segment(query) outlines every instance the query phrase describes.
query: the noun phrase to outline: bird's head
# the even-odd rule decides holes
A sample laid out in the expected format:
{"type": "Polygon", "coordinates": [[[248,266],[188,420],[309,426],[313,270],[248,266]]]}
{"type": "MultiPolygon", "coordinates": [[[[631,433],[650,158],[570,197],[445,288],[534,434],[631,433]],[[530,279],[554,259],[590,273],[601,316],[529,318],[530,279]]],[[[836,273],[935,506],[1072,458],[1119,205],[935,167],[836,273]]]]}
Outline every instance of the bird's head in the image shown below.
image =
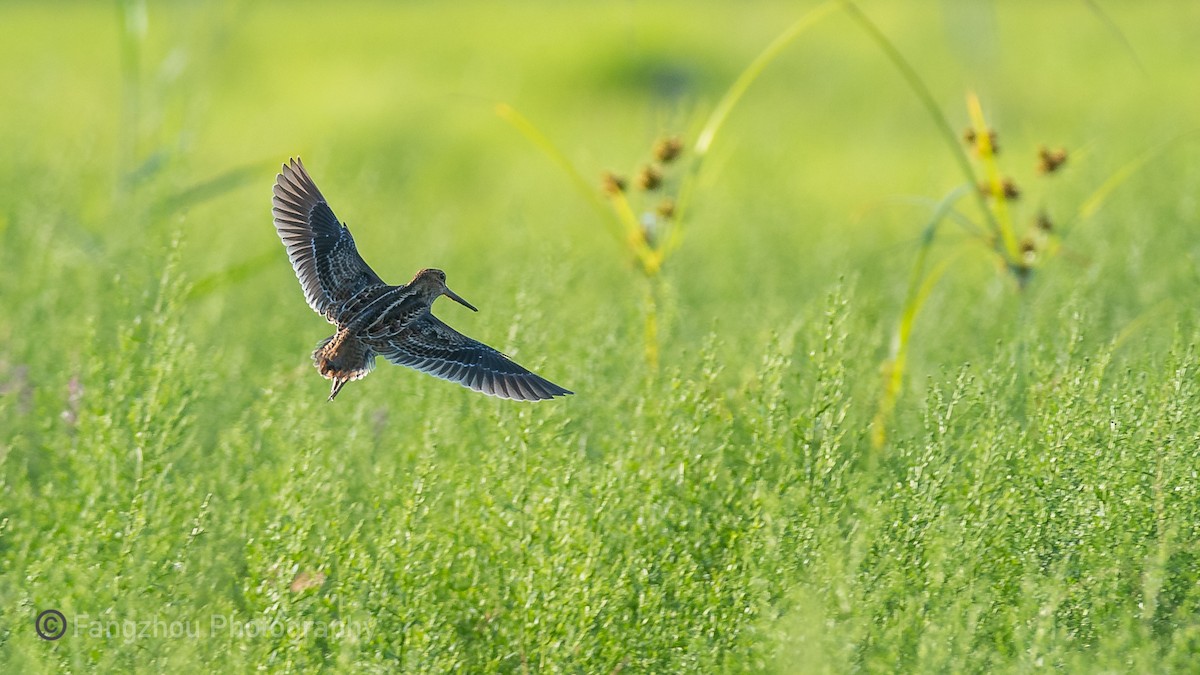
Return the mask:
{"type": "Polygon", "coordinates": [[[440,269],[427,268],[418,272],[409,285],[418,288],[429,298],[430,302],[443,294],[473,311],[479,311],[475,307],[452,291],[446,285],[446,274],[440,269]]]}

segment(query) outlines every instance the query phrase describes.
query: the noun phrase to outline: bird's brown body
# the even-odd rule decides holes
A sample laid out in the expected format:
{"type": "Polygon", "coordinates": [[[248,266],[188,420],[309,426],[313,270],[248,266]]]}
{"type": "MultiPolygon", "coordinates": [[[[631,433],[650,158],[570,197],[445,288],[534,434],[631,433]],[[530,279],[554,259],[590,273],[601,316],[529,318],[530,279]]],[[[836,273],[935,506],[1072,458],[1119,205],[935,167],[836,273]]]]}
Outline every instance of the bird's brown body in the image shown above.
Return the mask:
{"type": "Polygon", "coordinates": [[[532,373],[494,349],[459,333],[432,315],[430,310],[434,301],[443,294],[475,311],[474,307],[446,287],[444,271],[424,268],[405,286],[392,286],[383,282],[362,259],[347,228],[339,222],[298,159],[290,161],[276,179],[272,211],[277,232],[284,244],[310,306],[338,328],[335,334],[321,342],[313,353],[314,364],[323,377],[332,380],[331,401],[346,383],[366,376],[374,367],[375,357],[381,356],[394,363],[420,370],[490,395],[519,400],[542,400],[573,393],[532,373]]]}

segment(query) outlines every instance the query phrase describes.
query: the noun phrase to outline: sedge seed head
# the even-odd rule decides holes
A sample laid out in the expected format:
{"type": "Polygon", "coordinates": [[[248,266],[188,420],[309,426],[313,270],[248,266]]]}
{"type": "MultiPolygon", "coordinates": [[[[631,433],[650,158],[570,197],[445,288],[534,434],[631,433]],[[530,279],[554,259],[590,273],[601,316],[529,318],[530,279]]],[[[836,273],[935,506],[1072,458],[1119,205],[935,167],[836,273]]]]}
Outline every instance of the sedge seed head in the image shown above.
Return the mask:
{"type": "Polygon", "coordinates": [[[662,173],[660,169],[653,165],[644,165],[638,172],[635,177],[635,185],[639,188],[645,191],[653,191],[660,187],[662,183],[662,173]]]}
{"type": "Polygon", "coordinates": [[[675,215],[675,201],[668,197],[660,201],[656,208],[657,215],[666,220],[670,220],[675,215]]]}
{"type": "MultiPolygon", "coordinates": [[[[1004,178],[1001,184],[1001,189],[1003,198],[1010,201],[1018,199],[1021,193],[1020,189],[1011,178],[1004,178]]],[[[982,194],[989,197],[994,196],[992,186],[989,182],[983,181],[976,187],[982,194]]]]}
{"type": "Polygon", "coordinates": [[[665,164],[673,161],[679,157],[683,150],[683,143],[681,138],[677,136],[658,139],[653,146],[652,152],[655,159],[665,164]]]}
{"type": "MultiPolygon", "coordinates": [[[[963,134],[963,139],[965,143],[973,148],[978,155],[980,152],[979,139],[974,127],[968,127],[963,134]]],[[[998,143],[998,136],[996,130],[988,129],[988,137],[992,155],[997,155],[1000,151],[998,143]]]]}
{"type": "Polygon", "coordinates": [[[613,172],[606,172],[602,175],[601,182],[601,191],[607,195],[611,196],[625,191],[627,184],[625,179],[619,175],[613,172]]]}
{"type": "Polygon", "coordinates": [[[1062,148],[1052,151],[1044,146],[1040,146],[1038,152],[1038,162],[1037,167],[1039,172],[1043,174],[1050,174],[1055,172],[1067,161],[1068,155],[1066,148],[1062,148]]]}

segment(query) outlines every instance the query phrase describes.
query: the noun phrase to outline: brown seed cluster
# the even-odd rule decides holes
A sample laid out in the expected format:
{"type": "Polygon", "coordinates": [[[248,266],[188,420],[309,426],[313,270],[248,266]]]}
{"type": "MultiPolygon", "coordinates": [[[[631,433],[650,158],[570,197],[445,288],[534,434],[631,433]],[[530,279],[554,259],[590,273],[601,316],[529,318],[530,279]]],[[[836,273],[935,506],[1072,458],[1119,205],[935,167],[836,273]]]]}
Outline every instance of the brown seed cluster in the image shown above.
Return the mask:
{"type": "Polygon", "coordinates": [[[656,208],[657,214],[664,219],[670,220],[674,216],[675,210],[675,203],[673,199],[669,197],[666,197],[660,202],[656,208]]]}
{"type": "MultiPolygon", "coordinates": [[[[1053,222],[1046,208],[1039,206],[1021,237],[1013,229],[1012,216],[1001,209],[1005,203],[1022,198],[1022,190],[1013,178],[997,176],[998,167],[992,156],[999,153],[997,131],[987,127],[986,136],[981,138],[983,125],[966,127],[961,139],[970,146],[988,177],[976,186],[979,194],[996,202],[985,207],[990,213],[997,230],[988,236],[990,245],[998,250],[1022,289],[1029,282],[1043,255],[1058,250],[1055,233],[1057,225],[1053,222]],[[982,146],[991,146],[991,154],[984,154],[982,146]],[[1002,237],[1005,244],[1001,246],[1002,237]]],[[[1036,171],[1043,176],[1059,172],[1068,159],[1068,151],[1062,147],[1052,149],[1046,145],[1040,145],[1037,149],[1036,171]]],[[[1041,202],[1040,191],[1034,193],[1034,201],[1041,202]]]]}
{"type": "MultiPolygon", "coordinates": [[[[1003,199],[1011,201],[1019,198],[1021,191],[1014,181],[1010,178],[1004,178],[1001,183],[1003,199]]],[[[983,180],[977,187],[980,192],[986,196],[993,196],[994,194],[991,183],[983,180]]]]}
{"type": "Polygon", "coordinates": [[[626,187],[626,180],[619,175],[613,172],[606,172],[602,175],[601,182],[601,190],[606,194],[611,196],[625,191],[626,187]]]}
{"type": "MultiPolygon", "coordinates": [[[[657,139],[651,149],[652,161],[642,166],[633,174],[632,185],[641,191],[650,192],[655,191],[663,187],[668,166],[680,158],[684,150],[684,143],[679,136],[669,136],[657,139]]],[[[625,192],[630,185],[623,176],[611,171],[602,174],[600,187],[603,193],[610,196],[625,192]]],[[[657,210],[663,216],[664,208],[661,204],[657,210]]],[[[666,210],[673,213],[673,206],[666,210]]]]}
{"type": "Polygon", "coordinates": [[[688,175],[681,175],[680,160],[685,149],[684,141],[678,136],[663,136],[654,141],[649,151],[650,157],[642,162],[626,182],[625,177],[610,171],[602,174],[600,188],[612,204],[618,225],[624,232],[624,239],[635,263],[648,278],[656,277],[663,266],[670,251],[667,245],[678,225],[680,211],[676,201],[683,181],[687,181],[688,175]]]}
{"type": "Polygon", "coordinates": [[[677,136],[673,136],[659,139],[655,143],[652,150],[654,158],[665,164],[673,161],[679,157],[683,150],[683,141],[677,136]]]}
{"type": "MultiPolygon", "coordinates": [[[[980,152],[979,139],[974,128],[968,127],[963,134],[963,138],[964,142],[973,147],[977,153],[980,152]]],[[[1000,150],[998,143],[998,137],[996,131],[989,129],[988,134],[989,144],[993,155],[999,154],[1000,150]]]]}
{"type": "Polygon", "coordinates": [[[1060,148],[1056,150],[1052,151],[1044,146],[1040,146],[1038,152],[1038,162],[1037,167],[1039,172],[1043,174],[1050,174],[1056,172],[1067,160],[1068,154],[1065,148],[1060,148]]]}
{"type": "Polygon", "coordinates": [[[663,176],[662,171],[654,165],[644,165],[637,173],[634,180],[636,186],[640,189],[646,191],[652,191],[657,189],[662,186],[663,176]]]}

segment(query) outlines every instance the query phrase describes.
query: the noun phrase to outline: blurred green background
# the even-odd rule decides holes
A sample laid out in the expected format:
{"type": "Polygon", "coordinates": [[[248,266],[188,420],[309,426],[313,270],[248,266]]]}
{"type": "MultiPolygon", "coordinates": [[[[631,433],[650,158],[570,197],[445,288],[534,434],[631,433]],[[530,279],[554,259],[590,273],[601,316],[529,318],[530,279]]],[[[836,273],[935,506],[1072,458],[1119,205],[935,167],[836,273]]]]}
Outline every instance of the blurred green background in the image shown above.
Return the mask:
{"type": "MultiPolygon", "coordinates": [[[[398,280],[424,264],[457,262],[503,275],[516,249],[545,260],[580,255],[592,263],[572,268],[619,266],[600,230],[556,169],[492,114],[494,102],[510,102],[540,126],[591,179],[609,168],[627,172],[663,132],[688,132],[756,53],[804,9],[786,4],[756,4],[734,11],[719,4],[611,3],[583,6],[361,3],[342,6],[220,3],[129,6],[9,3],[3,78],[12,99],[5,113],[5,192],[48,191],[58,208],[83,214],[81,226],[104,246],[148,236],[116,231],[112,197],[128,192],[134,207],[149,207],[237,170],[258,171],[218,200],[184,200],[185,208],[157,211],[141,229],[182,233],[187,273],[202,276],[274,249],[271,228],[256,227],[275,164],[300,154],[387,277],[398,280]],[[488,231],[487,245],[469,234],[488,231]]],[[[722,132],[679,274],[705,268],[699,284],[679,284],[691,301],[728,297],[744,285],[738,270],[754,269],[769,296],[798,294],[864,260],[886,260],[914,236],[914,215],[899,208],[868,209],[893,195],[941,196],[955,181],[952,159],[904,83],[853,24],[836,16],[805,36],[768,70],[722,132]]],[[[1138,50],[1135,58],[1085,3],[1000,7],[975,2],[873,7],[874,18],[908,54],[952,120],[966,125],[962,94],[977,90],[1013,156],[1047,142],[1090,151],[1067,189],[1090,190],[1133,156],[1191,129],[1200,101],[1191,84],[1189,3],[1161,3],[1134,11],[1112,6],[1108,16],[1138,50]]],[[[288,279],[277,270],[258,279],[285,289],[288,279]]],[[[1013,161],[1014,170],[1032,174],[1032,160],[1013,161]]]]}
{"type": "MultiPolygon", "coordinates": [[[[977,568],[946,574],[906,559],[895,579],[862,547],[916,551],[892,508],[950,522],[977,507],[967,466],[933,497],[891,494],[915,466],[951,466],[928,451],[946,398],[973,363],[980,383],[968,420],[944,451],[1035,492],[1054,482],[1102,486],[1144,478],[1141,448],[1091,466],[1098,424],[1181,407],[1171,438],[1195,440],[1197,400],[1167,386],[1172,373],[1194,388],[1194,306],[1200,274],[1197,52],[1200,6],[1193,2],[868,2],[860,5],[922,76],[952,126],[967,128],[965,93],[977,92],[1001,142],[1000,164],[1026,189],[1013,214],[1023,229],[1044,209],[1065,220],[1108,179],[1125,178],[1021,293],[963,227],[945,226],[934,254],[963,250],[919,315],[892,448],[875,455],[866,441],[886,356],[931,204],[962,183],[951,151],[890,60],[840,11],[789,44],[734,108],[703,167],[679,252],[665,266],[661,370],[642,360],[642,279],[565,174],[494,112],[498,102],[518,108],[598,187],[605,170],[631,174],[665,134],[693,141],[706,115],[745,66],[814,3],[18,2],[0,3],[0,267],[0,454],[7,503],[0,507],[0,657],[29,669],[212,667],[617,671],[862,669],[1180,667],[1198,646],[1193,493],[1161,491],[1080,549],[1128,553],[1123,562],[1070,559],[1071,573],[1046,561],[1084,539],[1033,525],[1094,512],[1091,502],[991,524],[1010,547],[979,537],[977,568]],[[405,283],[421,267],[440,267],[480,314],[439,303],[437,314],[461,331],[499,348],[579,395],[529,409],[385,365],[331,404],[307,354],[331,329],[307,309],[270,220],[270,189],[280,163],[299,155],[370,264],[389,283],[405,283]],[[29,623],[51,605],[73,615],[368,621],[370,640],[186,640],[36,639],[29,623]],[[1132,599],[1154,573],[1174,596],[1164,616],[1142,625],[1132,599]],[[1042,425],[1074,383],[1100,382],[1084,413],[1042,425]],[[1061,475],[1041,463],[1048,447],[1074,447],[1091,478],[1061,475]],[[1037,177],[1034,151],[1043,144],[1072,151],[1063,176],[1037,177]],[[314,591],[288,591],[301,571],[325,579],[314,591]],[[946,578],[989,579],[985,598],[946,578]],[[1036,433],[1078,423],[1062,446],[1036,433]],[[1136,542],[1120,538],[1136,518],[1150,526],[1136,542]],[[1030,530],[1047,533],[1039,545],[1013,543],[1030,530]],[[812,482],[821,460],[839,477],[812,482]]],[[[1184,483],[1197,470],[1195,447],[1156,468],[1184,483]]],[[[1015,487],[996,497],[999,510],[1044,502],[1015,487]]],[[[962,542],[949,535],[917,548],[952,556],[962,542]]]]}
{"type": "MultiPolygon", "coordinates": [[[[273,169],[289,156],[301,155],[380,273],[398,283],[424,265],[446,266],[464,293],[499,311],[531,273],[530,260],[568,261],[572,282],[550,316],[569,325],[594,314],[579,294],[623,283],[623,260],[557,169],[493,114],[494,102],[508,102],[531,118],[591,179],[608,169],[630,172],[659,134],[691,132],[742,68],[804,9],[787,3],[757,3],[736,9],[713,3],[518,4],[514,5],[354,3],[348,5],[247,3],[82,4],[6,3],[3,81],[11,99],[5,110],[2,183],[8,201],[7,230],[31,204],[68,224],[39,227],[36,242],[76,252],[75,264],[157,264],[161,241],[178,234],[184,242],[183,269],[195,281],[247,262],[258,294],[220,294],[202,304],[214,323],[234,314],[272,321],[277,299],[294,296],[274,239],[264,220],[273,169]],[[486,272],[486,287],[468,276],[486,272]]],[[[682,307],[676,329],[685,340],[754,298],[757,306],[734,319],[750,333],[777,324],[790,305],[762,299],[821,297],[822,283],[870,265],[896,265],[886,284],[902,279],[924,213],[886,201],[898,196],[940,197],[956,183],[953,160],[904,82],[856,26],[836,15],[793,45],[758,81],[719,136],[676,272],[682,307]]],[[[966,127],[963,92],[978,91],[1011,156],[1012,171],[1032,174],[1032,154],[1039,142],[1087,150],[1054,197],[1073,205],[1136,155],[1192,129],[1199,103],[1190,62],[1194,5],[1182,2],[1105,9],[1137,54],[1083,3],[997,5],[973,3],[880,4],[870,10],[929,84],[950,119],[966,127]]],[[[1185,164],[1168,199],[1186,210],[1195,176],[1185,164]]],[[[1152,259],[1180,248],[1158,235],[1140,243],[1152,259]]],[[[287,314],[261,332],[278,336],[292,320],[287,314]]],[[[1155,189],[1136,180],[1117,200],[1155,189]]],[[[1079,240],[1083,256],[1105,243],[1079,240]]]]}

